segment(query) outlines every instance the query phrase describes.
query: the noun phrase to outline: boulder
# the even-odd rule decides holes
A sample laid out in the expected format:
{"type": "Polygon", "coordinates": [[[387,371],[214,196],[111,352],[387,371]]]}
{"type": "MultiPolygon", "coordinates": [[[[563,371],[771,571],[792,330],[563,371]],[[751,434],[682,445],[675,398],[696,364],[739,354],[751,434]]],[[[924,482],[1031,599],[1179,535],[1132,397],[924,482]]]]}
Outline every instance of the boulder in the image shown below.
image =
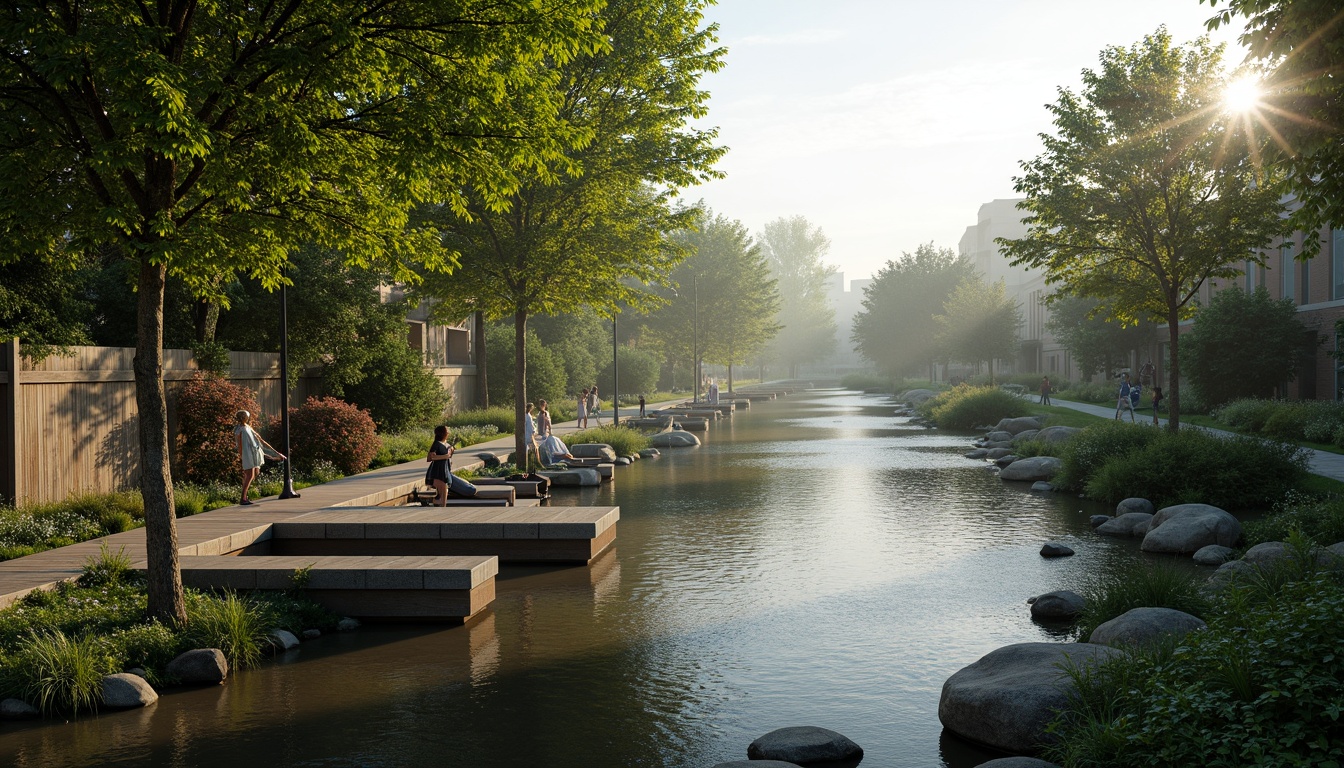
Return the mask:
{"type": "Polygon", "coordinates": [[[1065,663],[1081,666],[1123,653],[1105,646],[1082,643],[1020,643],[999,648],[952,675],[943,685],[938,710],[939,718],[944,727],[961,737],[1012,753],[1034,753],[1051,738],[1044,728],[1055,717],[1055,712],[1068,705],[1074,684],[1061,667],[1065,663]]]}
{"type": "Polygon", "coordinates": [[[1141,549],[1148,552],[1179,554],[1191,554],[1210,544],[1233,546],[1241,536],[1241,525],[1236,518],[1224,510],[1205,504],[1183,504],[1164,508],[1152,517],[1150,529],[1144,537],[1141,549]]]}
{"type": "Polygon", "coordinates": [[[1021,756],[1015,756],[995,759],[981,764],[976,768],[1061,768],[1056,764],[1036,758],[1021,756]]]}
{"type": "Polygon", "coordinates": [[[1057,444],[1065,442],[1071,439],[1082,431],[1081,428],[1065,426],[1052,426],[1041,429],[1034,438],[1038,441],[1050,444],[1057,444]]]}
{"type": "Polygon", "coordinates": [[[1113,519],[1110,515],[1091,515],[1089,519],[1090,526],[1095,529],[1113,519]]]}
{"type": "Polygon", "coordinates": [[[320,629],[310,628],[302,631],[302,638],[304,641],[313,640],[319,638],[322,634],[320,629]]]}
{"type": "Polygon", "coordinates": [[[1194,553],[1193,559],[1196,564],[1217,567],[1230,560],[1235,556],[1236,550],[1229,547],[1213,544],[1201,548],[1194,553]]]}
{"type": "Polygon", "coordinates": [[[970,459],[982,459],[986,457],[988,453],[988,450],[984,448],[977,448],[963,455],[964,457],[970,459]]]}
{"type": "MultiPolygon", "coordinates": [[[[166,675],[180,683],[187,684],[220,684],[228,677],[229,665],[222,651],[218,649],[196,649],[182,653],[171,661],[165,668],[166,675]]],[[[298,642],[292,634],[282,630],[275,630],[271,638],[280,633],[287,634],[296,646],[298,642]]],[[[286,649],[294,646],[285,645],[286,649]]]]}
{"type": "Polygon", "coordinates": [[[1061,462],[1058,458],[1046,456],[1037,456],[1018,460],[1002,470],[999,477],[1004,480],[1027,481],[1047,481],[1051,479],[1060,471],[1061,462]]]}
{"type": "Polygon", "coordinates": [[[1141,538],[1145,537],[1151,528],[1152,521],[1151,518],[1147,521],[1143,521],[1139,522],[1135,525],[1132,533],[1134,537],[1141,538]]]}
{"type": "Polygon", "coordinates": [[[917,406],[936,396],[937,393],[928,389],[913,389],[902,394],[901,400],[907,405],[912,406],[917,406]]]}
{"type": "Polygon", "coordinates": [[[1203,620],[1178,610],[1167,608],[1142,607],[1133,609],[1100,625],[1089,636],[1090,643],[1115,647],[1152,645],[1167,637],[1182,637],[1190,632],[1207,626],[1203,620]]]}
{"type": "Polygon", "coordinates": [[[552,485],[559,486],[597,486],[601,484],[601,475],[597,469],[587,468],[574,468],[566,470],[551,470],[541,471],[537,473],[551,481],[552,485]]]}
{"type": "Polygon", "coordinates": [[[1138,536],[1135,530],[1140,524],[1148,525],[1154,515],[1138,512],[1123,513],[1106,521],[1096,528],[1097,533],[1104,535],[1126,537],[1138,536]]]}
{"type": "Polygon", "coordinates": [[[284,629],[275,629],[270,634],[270,639],[273,645],[280,649],[286,651],[297,647],[300,643],[299,639],[293,634],[284,629]]]}
{"type": "Polygon", "coordinates": [[[127,709],[147,706],[156,702],[159,696],[150,685],[141,677],[126,672],[103,676],[101,688],[101,702],[103,706],[115,709],[127,709]]]}
{"type": "Polygon", "coordinates": [[[357,628],[362,624],[356,619],[348,617],[343,617],[337,624],[337,631],[350,631],[357,628]]]}
{"type": "Polygon", "coordinates": [[[1000,431],[996,430],[986,434],[984,438],[985,442],[1010,442],[1014,438],[1013,434],[1005,431],[1000,431]]]}
{"type": "Polygon", "coordinates": [[[1318,561],[1324,567],[1330,570],[1344,570],[1344,542],[1339,542],[1322,549],[1318,557],[1318,561]]]}
{"type": "Polygon", "coordinates": [[[1077,618],[1083,611],[1087,601],[1081,596],[1074,592],[1066,590],[1060,590],[1037,596],[1032,603],[1030,611],[1033,619],[1044,620],[1061,620],[1077,618]]]}
{"type": "Polygon", "coordinates": [[[1007,418],[1003,419],[994,427],[994,431],[1002,431],[1007,432],[1013,435],[1017,435],[1028,430],[1039,430],[1042,426],[1041,422],[1038,417],[1028,417],[1023,417],[1007,418]]]}
{"type": "Polygon", "coordinates": [[[6,698],[0,701],[0,720],[12,720],[25,719],[37,717],[40,713],[37,709],[26,702],[16,698],[6,698]]]}
{"type": "Polygon", "coordinates": [[[996,461],[1001,458],[1012,455],[1012,449],[1005,447],[995,447],[988,450],[985,457],[992,461],[996,461]]]}
{"type": "Polygon", "coordinates": [[[758,738],[749,745],[747,755],[750,760],[775,760],[802,765],[823,761],[840,761],[863,756],[863,751],[861,747],[843,735],[828,729],[812,726],[797,726],[777,729],[758,738]]]}
{"type": "Polygon", "coordinates": [[[1115,513],[1117,516],[1129,513],[1143,513],[1151,515],[1156,513],[1156,509],[1152,502],[1146,499],[1134,497],[1132,498],[1126,498],[1117,504],[1115,513]]]}
{"type": "Polygon", "coordinates": [[[1035,481],[1031,487],[1031,491],[1048,492],[1054,492],[1054,487],[1051,483],[1044,481],[1035,481]]]}
{"type": "Polygon", "coordinates": [[[1257,570],[1255,566],[1242,560],[1230,560],[1219,566],[1209,578],[1209,586],[1215,589],[1219,589],[1223,587],[1255,574],[1257,570]]]}
{"type": "Polygon", "coordinates": [[[614,460],[614,464],[618,466],[628,466],[633,462],[627,457],[619,457],[614,460]]]}
{"type": "Polygon", "coordinates": [[[1070,556],[1076,553],[1069,546],[1054,542],[1047,542],[1041,547],[1040,556],[1047,558],[1054,558],[1070,556]]]}
{"type": "Polygon", "coordinates": [[[789,762],[774,760],[742,760],[738,761],[731,761],[717,764],[711,768],[801,768],[797,764],[789,762]]]}
{"type": "Polygon", "coordinates": [[[1008,455],[1002,456],[994,459],[994,464],[1002,470],[1020,459],[1014,454],[1009,453],[1008,455]]]}
{"type": "Polygon", "coordinates": [[[576,458],[594,458],[601,459],[608,462],[613,462],[617,457],[615,452],[610,445],[604,444],[593,444],[579,444],[570,446],[570,453],[576,458]]]}
{"type": "Polygon", "coordinates": [[[1242,559],[1250,564],[1261,567],[1267,567],[1275,565],[1280,562],[1291,559],[1291,552],[1285,542],[1262,542],[1251,547],[1243,554],[1242,559]]]}
{"type": "Polygon", "coordinates": [[[1032,428],[1019,433],[1013,437],[1011,441],[1013,445],[1020,445],[1036,438],[1040,431],[1032,428]]]}
{"type": "Polygon", "coordinates": [[[651,437],[651,442],[653,446],[660,448],[697,446],[700,445],[700,441],[696,436],[681,430],[672,430],[665,432],[657,433],[651,437]]]}
{"type": "Polygon", "coordinates": [[[1012,444],[1011,441],[986,441],[981,447],[991,450],[998,449],[1010,449],[1012,444]]]}
{"type": "Polygon", "coordinates": [[[655,458],[660,456],[660,452],[655,448],[646,448],[639,451],[640,458],[655,458]]]}

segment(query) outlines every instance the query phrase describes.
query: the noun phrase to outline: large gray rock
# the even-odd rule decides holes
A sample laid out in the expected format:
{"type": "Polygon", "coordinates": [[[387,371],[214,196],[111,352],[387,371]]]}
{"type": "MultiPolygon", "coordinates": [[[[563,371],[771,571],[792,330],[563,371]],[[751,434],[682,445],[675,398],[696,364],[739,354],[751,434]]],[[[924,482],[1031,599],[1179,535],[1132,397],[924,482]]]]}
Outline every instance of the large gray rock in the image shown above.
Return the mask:
{"type": "Polygon", "coordinates": [[[1031,491],[1048,492],[1054,492],[1054,487],[1051,483],[1044,481],[1037,481],[1032,484],[1031,491]]]}
{"type": "Polygon", "coordinates": [[[1010,453],[1009,455],[998,457],[1000,458],[994,459],[993,463],[1002,470],[1002,469],[1006,468],[1018,460],[1020,460],[1018,456],[1010,453]]]}
{"type": "Polygon", "coordinates": [[[1004,457],[1013,455],[1012,449],[1005,447],[997,447],[989,449],[986,455],[986,458],[992,461],[996,461],[1004,457]]]}
{"type": "Polygon", "coordinates": [[[1013,440],[1013,434],[1005,431],[996,430],[988,433],[984,438],[986,442],[1009,442],[1013,440]]]}
{"type": "Polygon", "coordinates": [[[1217,567],[1230,560],[1236,555],[1236,549],[1215,544],[1202,547],[1194,553],[1193,559],[1196,564],[1217,567]]]}
{"type": "Polygon", "coordinates": [[[986,441],[981,447],[989,450],[1000,449],[1010,449],[1012,444],[1011,441],[986,441]]]}
{"type": "Polygon", "coordinates": [[[1059,458],[1045,456],[1018,459],[1000,472],[1000,478],[1004,480],[1025,481],[1049,481],[1060,471],[1061,463],[1059,458]]]}
{"type": "Polygon", "coordinates": [[[926,389],[914,389],[906,392],[900,397],[901,401],[911,406],[917,406],[936,396],[934,391],[926,389]]]}
{"type": "Polygon", "coordinates": [[[1073,549],[1065,545],[1055,542],[1047,542],[1041,547],[1040,556],[1047,558],[1054,558],[1071,556],[1075,554],[1073,549]]]}
{"type": "Polygon", "coordinates": [[[1061,768],[1056,764],[1036,758],[1021,756],[1015,756],[995,759],[981,764],[975,768],[1061,768]]]}
{"type": "Polygon", "coordinates": [[[982,448],[976,448],[964,454],[964,457],[970,459],[982,459],[986,457],[988,453],[988,449],[982,448]]]}
{"type": "Polygon", "coordinates": [[[952,675],[943,685],[938,713],[944,727],[960,736],[1010,753],[1027,754],[1037,752],[1050,738],[1044,728],[1068,702],[1074,685],[1061,666],[1067,662],[1079,667],[1123,653],[1105,646],[1082,643],[1021,643],[997,649],[952,675]]]}
{"type": "MultiPolygon", "coordinates": [[[[181,654],[169,662],[165,670],[168,677],[184,684],[220,684],[227,678],[229,667],[227,660],[220,649],[194,649],[181,654]]],[[[285,632],[292,638],[292,634],[285,632]]],[[[277,633],[285,630],[276,630],[277,633]]]]}
{"type": "Polygon", "coordinates": [[[156,702],[159,696],[150,685],[141,677],[128,673],[118,673],[102,677],[101,694],[101,702],[103,706],[115,709],[127,709],[147,706],[156,702]]]}
{"type": "Polygon", "coordinates": [[[700,446],[700,440],[694,435],[682,430],[673,430],[657,433],[651,437],[651,444],[659,448],[700,446]]]}
{"type": "Polygon", "coordinates": [[[1095,529],[1113,519],[1110,515],[1091,515],[1089,518],[1089,524],[1095,529]]]}
{"type": "Polygon", "coordinates": [[[1204,621],[1192,615],[1170,608],[1143,607],[1134,609],[1100,625],[1089,636],[1090,643],[1114,647],[1143,646],[1154,644],[1167,637],[1179,638],[1190,632],[1207,627],[1204,621]]]}
{"type": "Polygon", "coordinates": [[[570,453],[576,458],[597,458],[609,462],[614,462],[617,457],[615,452],[610,445],[604,444],[579,444],[570,446],[570,453]]]}
{"type": "Polygon", "coordinates": [[[24,701],[16,698],[6,698],[0,701],[0,720],[15,720],[32,718],[37,717],[40,713],[36,708],[24,701]]]}
{"type": "Polygon", "coordinates": [[[1011,443],[1015,446],[1020,445],[1029,441],[1034,440],[1039,433],[1039,430],[1033,429],[1029,429],[1019,433],[1013,437],[1011,443]]]}
{"type": "Polygon", "coordinates": [[[1051,426],[1043,428],[1036,434],[1035,439],[1038,441],[1050,444],[1057,444],[1065,442],[1071,439],[1082,431],[1081,428],[1065,426],[1051,426]]]}
{"type": "Polygon", "coordinates": [[[1086,603],[1085,598],[1074,592],[1066,590],[1060,590],[1037,596],[1031,605],[1030,612],[1033,619],[1044,620],[1062,620],[1075,618],[1083,613],[1086,603]]]}
{"type": "Polygon", "coordinates": [[[587,468],[573,468],[566,470],[551,470],[541,471],[537,473],[549,479],[554,486],[597,486],[601,484],[601,475],[597,469],[587,468]]]}
{"type": "Polygon", "coordinates": [[[1233,546],[1241,536],[1241,525],[1236,518],[1224,510],[1205,504],[1184,504],[1163,508],[1152,518],[1150,529],[1144,537],[1141,549],[1148,552],[1179,554],[1193,553],[1210,544],[1233,546]]]}
{"type": "Polygon", "coordinates": [[[1137,527],[1150,525],[1153,515],[1139,512],[1132,512],[1119,515],[1104,522],[1095,528],[1096,532],[1102,535],[1126,537],[1141,535],[1135,532],[1137,527]]]}
{"type": "Polygon", "coordinates": [[[281,650],[287,651],[298,647],[300,643],[299,638],[289,631],[281,629],[274,629],[269,636],[272,644],[281,650]]]}
{"type": "Polygon", "coordinates": [[[711,768],[801,768],[797,764],[789,762],[774,760],[741,760],[719,763],[711,768]]]}
{"type": "Polygon", "coordinates": [[[1324,567],[1331,570],[1344,570],[1344,542],[1338,542],[1323,549],[1320,559],[1324,567]]]}
{"type": "Polygon", "coordinates": [[[778,729],[759,737],[748,746],[747,755],[752,760],[777,760],[804,765],[815,762],[845,760],[863,756],[863,751],[861,747],[843,735],[828,729],[812,726],[798,726],[778,729]]]}
{"type": "Polygon", "coordinates": [[[1231,560],[1220,565],[1209,578],[1209,587],[1216,590],[1250,577],[1256,574],[1258,570],[1255,566],[1242,560],[1231,560]]]}
{"type": "Polygon", "coordinates": [[[661,455],[659,451],[655,448],[646,448],[639,451],[640,458],[655,458],[661,455]]]}
{"type": "Polygon", "coordinates": [[[1152,502],[1144,498],[1131,497],[1123,500],[1117,504],[1115,513],[1117,516],[1129,513],[1142,513],[1151,515],[1156,513],[1156,509],[1152,502]]]}
{"type": "Polygon", "coordinates": [[[1274,541],[1260,543],[1249,548],[1241,558],[1245,561],[1255,566],[1264,567],[1273,566],[1283,561],[1291,559],[1292,554],[1287,544],[1283,542],[1274,541]]]}
{"type": "Polygon", "coordinates": [[[1039,430],[1042,426],[1041,421],[1036,417],[1017,417],[1003,419],[994,427],[994,431],[1003,431],[1015,435],[1028,430],[1039,430]]]}

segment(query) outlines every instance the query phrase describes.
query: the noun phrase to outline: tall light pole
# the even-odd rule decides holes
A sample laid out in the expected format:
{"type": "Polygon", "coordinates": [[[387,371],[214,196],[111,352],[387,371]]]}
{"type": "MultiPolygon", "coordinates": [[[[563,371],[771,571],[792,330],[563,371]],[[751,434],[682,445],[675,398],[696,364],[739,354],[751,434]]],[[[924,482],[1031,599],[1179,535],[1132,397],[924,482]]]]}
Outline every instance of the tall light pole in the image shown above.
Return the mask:
{"type": "Polygon", "coordinates": [[[617,312],[613,312],[613,394],[613,425],[619,426],[619,401],[618,356],[617,312]]]}
{"type": "Polygon", "coordinates": [[[697,275],[693,272],[693,372],[693,403],[698,403],[698,398],[700,382],[699,369],[698,346],[698,292],[697,275]]]}
{"type": "Polygon", "coordinates": [[[283,489],[277,498],[284,499],[301,497],[293,487],[290,451],[289,385],[288,381],[287,348],[287,302],[285,269],[282,269],[280,288],[280,339],[281,413],[282,442],[284,447],[284,480],[283,489]]]}

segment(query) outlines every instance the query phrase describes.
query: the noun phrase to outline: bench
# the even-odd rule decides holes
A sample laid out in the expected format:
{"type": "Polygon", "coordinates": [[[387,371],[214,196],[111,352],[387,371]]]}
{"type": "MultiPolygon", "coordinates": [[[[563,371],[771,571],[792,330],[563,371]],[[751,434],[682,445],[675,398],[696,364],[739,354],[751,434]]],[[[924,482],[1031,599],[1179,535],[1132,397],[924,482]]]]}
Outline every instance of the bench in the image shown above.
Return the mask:
{"type": "Polygon", "coordinates": [[[390,555],[376,556],[292,555],[189,556],[180,558],[183,585],[202,589],[285,590],[294,588],[295,572],[308,571],[303,594],[339,614],[369,619],[423,619],[466,621],[489,605],[495,597],[495,580],[499,564],[498,558],[486,555],[456,556],[390,555]]]}

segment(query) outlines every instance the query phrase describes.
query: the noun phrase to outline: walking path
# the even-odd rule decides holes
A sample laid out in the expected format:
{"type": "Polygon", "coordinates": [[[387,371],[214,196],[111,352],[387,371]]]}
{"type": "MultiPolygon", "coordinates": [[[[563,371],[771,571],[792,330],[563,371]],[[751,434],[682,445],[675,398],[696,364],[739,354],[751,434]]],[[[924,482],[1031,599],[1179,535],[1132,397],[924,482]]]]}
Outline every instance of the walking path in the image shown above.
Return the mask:
{"type": "MultiPolygon", "coordinates": [[[[1344,482],[1344,455],[1303,447],[1308,455],[1308,468],[1311,473],[1321,476],[1344,482]]],[[[1050,404],[1104,418],[1115,418],[1115,407],[1059,399],[1052,396],[1050,404]]],[[[1235,432],[1194,425],[1186,425],[1225,437],[1237,436],[1235,432]]],[[[1151,413],[1146,418],[1136,413],[1135,418],[1140,423],[1152,423],[1151,413]]],[[[1166,426],[1167,419],[1159,419],[1161,425],[1166,426]]]]}

